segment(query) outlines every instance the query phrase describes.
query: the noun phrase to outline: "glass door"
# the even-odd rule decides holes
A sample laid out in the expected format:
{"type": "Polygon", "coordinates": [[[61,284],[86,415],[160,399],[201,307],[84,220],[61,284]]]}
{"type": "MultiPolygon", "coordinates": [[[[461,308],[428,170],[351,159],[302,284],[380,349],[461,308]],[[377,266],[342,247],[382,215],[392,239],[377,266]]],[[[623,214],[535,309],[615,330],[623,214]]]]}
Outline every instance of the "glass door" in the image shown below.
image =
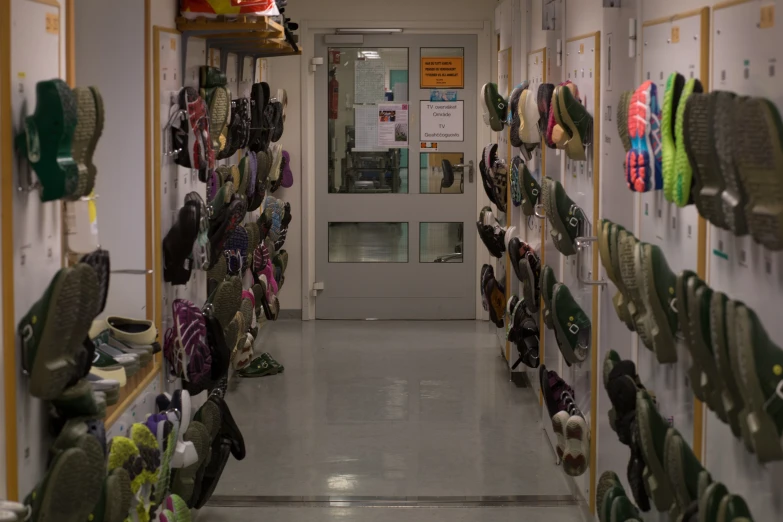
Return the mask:
{"type": "Polygon", "coordinates": [[[476,37],[459,35],[365,35],[363,45],[342,46],[316,45],[316,56],[322,56],[326,65],[318,68],[316,79],[316,162],[316,280],[325,284],[315,303],[317,319],[475,319],[476,287],[476,240],[475,225],[477,160],[476,155],[476,37]]]}

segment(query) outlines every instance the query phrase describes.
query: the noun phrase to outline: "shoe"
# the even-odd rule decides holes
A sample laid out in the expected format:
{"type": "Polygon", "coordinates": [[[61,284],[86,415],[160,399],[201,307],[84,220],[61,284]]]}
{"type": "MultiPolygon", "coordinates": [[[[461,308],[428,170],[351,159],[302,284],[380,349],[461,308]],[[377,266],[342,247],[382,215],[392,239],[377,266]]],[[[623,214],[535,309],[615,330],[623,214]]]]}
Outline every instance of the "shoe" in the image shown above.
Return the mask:
{"type": "Polygon", "coordinates": [[[487,298],[489,310],[490,320],[499,328],[504,328],[504,314],[506,301],[505,298],[505,288],[500,282],[495,279],[493,271],[487,277],[483,288],[484,294],[487,298]]]}
{"type": "Polygon", "coordinates": [[[562,149],[567,138],[566,132],[563,127],[559,112],[560,111],[558,99],[562,88],[574,89],[576,97],[579,97],[578,89],[571,81],[561,82],[557,87],[552,87],[553,91],[550,97],[551,102],[548,113],[548,120],[545,138],[547,145],[551,148],[555,148],[562,149]]]}
{"type": "Polygon", "coordinates": [[[199,87],[203,89],[218,87],[227,85],[227,78],[225,73],[218,68],[204,65],[199,67],[199,87]]]}
{"type": "Polygon", "coordinates": [[[655,350],[650,333],[649,314],[642,296],[641,279],[637,273],[637,266],[636,259],[641,258],[640,253],[637,257],[637,251],[642,248],[637,238],[625,230],[620,230],[617,241],[619,246],[618,251],[621,273],[621,279],[628,296],[627,308],[634,324],[634,328],[645,346],[651,350],[655,350]]]}
{"type": "Polygon", "coordinates": [[[194,420],[189,425],[184,435],[184,440],[193,443],[198,457],[197,461],[189,466],[173,470],[172,475],[171,491],[180,497],[187,503],[190,508],[193,496],[196,488],[201,485],[196,483],[196,477],[200,469],[209,457],[211,444],[210,434],[207,428],[200,422],[194,420]]]}
{"type": "Polygon", "coordinates": [[[691,366],[688,371],[689,379],[695,396],[702,402],[706,402],[707,396],[705,388],[709,389],[717,385],[713,382],[709,383],[703,382],[707,377],[700,363],[705,357],[694,357],[695,352],[703,355],[711,351],[703,345],[709,341],[703,337],[701,310],[701,300],[696,299],[696,290],[705,285],[693,271],[685,270],[677,276],[676,287],[677,308],[682,331],[686,340],[686,346],[691,354],[691,366]]]}
{"type": "MultiPolygon", "coordinates": [[[[710,484],[698,497],[699,510],[699,515],[698,520],[706,522],[718,522],[722,504],[724,499],[728,499],[730,496],[729,492],[725,485],[719,482],[715,482],[710,484]]],[[[739,520],[735,518],[724,520],[739,520]]]]}
{"type": "Polygon", "coordinates": [[[132,485],[137,486],[139,490],[134,494],[135,505],[130,509],[135,511],[139,521],[150,522],[150,513],[153,509],[153,493],[159,479],[161,462],[161,453],[156,436],[144,423],[136,423],[131,426],[130,439],[138,450],[140,458],[136,462],[136,475],[132,480],[132,485]]]}
{"type": "MultiPolygon", "coordinates": [[[[520,170],[524,165],[522,158],[516,156],[512,159],[510,180],[511,186],[511,201],[515,207],[519,207],[522,203],[523,198],[520,183],[520,170]]],[[[446,171],[444,167],[444,181],[446,178],[446,171]]],[[[451,182],[453,185],[453,171],[451,177],[451,182]]],[[[445,159],[444,164],[448,161],[445,159]]]]}
{"type": "Polygon", "coordinates": [[[41,298],[33,305],[16,327],[22,342],[22,368],[29,373],[29,393],[46,401],[57,397],[74,377],[82,373],[88,356],[83,344],[100,299],[97,276],[93,268],[82,262],[72,267],[59,270],[41,298]]]}
{"type": "Polygon", "coordinates": [[[674,202],[674,190],[676,182],[676,154],[677,148],[676,137],[676,116],[685,84],[685,78],[680,74],[674,71],[667,79],[662,106],[661,127],[662,151],[662,166],[663,186],[665,198],[670,202],[674,202]]]}
{"type": "Polygon", "coordinates": [[[130,345],[154,345],[157,341],[157,332],[155,325],[152,321],[116,316],[110,316],[105,319],[112,337],[130,345]]]}
{"type": "Polygon", "coordinates": [[[94,375],[90,374],[85,378],[94,391],[105,393],[107,406],[111,406],[115,404],[119,401],[120,389],[120,383],[119,381],[104,379],[94,375]]]}
{"type": "Polygon", "coordinates": [[[560,118],[566,126],[566,131],[570,136],[568,140],[565,144],[566,155],[570,158],[577,161],[586,161],[585,147],[592,144],[593,118],[579,100],[575,98],[570,88],[561,88],[558,100],[560,118]]]}
{"type": "Polygon", "coordinates": [[[571,476],[581,476],[586,472],[589,464],[590,448],[590,432],[586,422],[580,412],[570,416],[566,424],[565,429],[566,438],[565,451],[563,457],[563,468],[566,473],[571,476]]]}
{"type": "Polygon", "coordinates": [[[662,364],[677,362],[677,353],[675,339],[675,335],[678,330],[678,319],[675,290],[676,284],[676,276],[669,267],[664,254],[660,247],[642,242],[639,251],[639,259],[642,265],[636,269],[642,274],[642,281],[640,285],[645,306],[650,314],[648,335],[651,339],[658,362],[662,364]]]}
{"type": "Polygon", "coordinates": [[[604,515],[604,508],[606,507],[604,503],[604,498],[607,492],[612,488],[616,487],[623,488],[619,477],[614,471],[604,471],[599,478],[596,490],[596,513],[599,518],[600,522],[606,522],[606,519],[604,515]]]}
{"type": "Polygon", "coordinates": [[[174,158],[175,163],[185,168],[196,169],[204,173],[215,168],[215,152],[210,138],[209,117],[207,104],[199,95],[198,91],[191,87],[185,87],[180,90],[178,97],[178,104],[175,116],[179,121],[178,125],[170,125],[171,131],[172,148],[175,153],[174,158]]]}
{"type": "Polygon", "coordinates": [[[783,189],[779,174],[783,168],[783,122],[774,104],[763,98],[738,98],[736,112],[737,128],[748,130],[736,135],[735,161],[748,199],[745,209],[745,214],[750,234],[755,241],[774,251],[783,249],[783,189]]]}
{"type": "Polygon", "coordinates": [[[72,143],[72,156],[78,167],[79,171],[78,187],[74,193],[69,195],[71,200],[89,196],[93,191],[97,174],[97,169],[93,161],[93,156],[104,126],[105,112],[102,97],[97,87],[82,88],[78,87],[73,90],[73,96],[76,104],[77,114],[77,120],[72,143]]]}
{"type": "Polygon", "coordinates": [[[122,522],[128,515],[132,501],[132,496],[129,472],[124,469],[114,469],[104,477],[103,487],[98,501],[87,519],[96,522],[122,522]]]}
{"type": "Polygon", "coordinates": [[[206,320],[201,310],[193,303],[184,299],[176,299],[172,304],[172,310],[173,326],[165,333],[164,354],[172,375],[181,378],[191,394],[196,394],[209,386],[212,379],[212,349],[207,342],[207,335],[206,320]]]}
{"type": "MultiPolygon", "coordinates": [[[[644,454],[641,447],[641,436],[638,418],[634,409],[633,413],[628,414],[631,420],[627,423],[630,427],[631,436],[630,455],[627,470],[627,478],[631,489],[632,495],[639,509],[643,512],[649,512],[651,509],[650,498],[645,481],[645,471],[646,465],[644,459],[644,454]]],[[[625,424],[625,418],[619,423],[621,426],[625,424]]]]}
{"type": "Polygon", "coordinates": [[[99,350],[113,357],[121,364],[125,365],[123,355],[136,355],[138,364],[143,367],[153,363],[153,356],[157,351],[157,342],[153,345],[136,345],[121,341],[111,335],[109,328],[101,330],[106,326],[107,322],[100,320],[95,320],[90,330],[89,335],[99,350]]]}
{"type": "Polygon", "coordinates": [[[748,225],[746,220],[745,209],[747,202],[747,194],[741,180],[736,159],[735,149],[739,145],[734,133],[737,123],[737,118],[736,114],[738,102],[735,94],[727,91],[715,91],[715,113],[713,122],[714,126],[715,148],[717,156],[717,163],[724,186],[721,196],[722,213],[729,230],[738,236],[748,235],[748,225]]]}
{"type": "Polygon", "coordinates": [[[624,91],[621,95],[618,103],[616,116],[617,122],[618,132],[626,154],[631,148],[631,142],[628,125],[628,117],[630,102],[634,91],[624,91]]]}
{"type": "Polygon", "coordinates": [[[720,169],[716,145],[716,133],[717,93],[692,93],[688,98],[683,120],[683,140],[687,156],[692,172],[691,193],[699,214],[717,227],[728,230],[729,227],[724,215],[722,194],[725,188],[725,182],[720,169]]]}
{"type": "Polygon", "coordinates": [[[534,369],[539,367],[540,363],[539,350],[539,330],[535,319],[525,313],[523,302],[514,296],[509,302],[507,309],[509,317],[509,329],[507,335],[508,340],[515,344],[519,355],[518,360],[512,365],[512,370],[517,368],[522,362],[527,366],[534,369]]]}
{"type": "Polygon", "coordinates": [[[223,254],[226,259],[227,269],[228,275],[235,276],[242,274],[247,266],[247,262],[249,242],[248,231],[242,226],[236,226],[229,235],[223,247],[223,254]]]}
{"type": "Polygon", "coordinates": [[[636,506],[634,506],[630,499],[626,496],[619,496],[612,502],[610,514],[610,522],[622,522],[640,520],[640,513],[636,506]]]}
{"type": "MultiPolygon", "coordinates": [[[[582,416],[580,411],[576,404],[573,393],[569,387],[561,389],[557,405],[557,412],[551,419],[553,430],[557,437],[556,452],[560,461],[566,469],[565,457],[566,453],[570,448],[571,437],[567,431],[567,427],[573,416],[582,416]]],[[[573,458],[568,467],[567,474],[576,469],[573,465],[573,458]]],[[[581,445],[579,441],[575,441],[577,445],[581,445]]]]}
{"type": "Polygon", "coordinates": [[[571,364],[581,364],[586,360],[591,344],[591,320],[574,299],[568,287],[561,283],[554,285],[552,296],[552,304],[551,313],[558,341],[558,345],[565,360],[571,364]]]}
{"type": "Polygon", "coordinates": [[[550,178],[545,178],[543,189],[542,201],[545,206],[546,215],[551,226],[550,233],[557,250],[566,256],[576,255],[576,239],[583,231],[586,220],[582,209],[575,204],[567,194],[561,183],[550,178]]]}
{"type": "Polygon", "coordinates": [[[97,275],[99,290],[99,296],[98,305],[94,313],[96,316],[102,313],[105,309],[108,296],[111,270],[110,269],[110,259],[109,252],[103,249],[100,248],[82,257],[80,262],[91,266],[97,275]]]}
{"type": "Polygon", "coordinates": [[[177,219],[164,238],[162,247],[163,255],[164,282],[171,283],[175,285],[185,285],[189,281],[194,264],[192,257],[193,247],[198,237],[201,218],[200,207],[194,203],[186,203],[179,211],[177,219]]]}
{"type": "Polygon", "coordinates": [[[672,485],[664,467],[665,453],[665,443],[669,433],[672,429],[666,420],[661,417],[648,393],[641,389],[637,394],[637,419],[640,438],[639,437],[640,446],[646,466],[644,472],[644,480],[647,491],[658,511],[668,512],[675,500],[672,485]]]}
{"type": "Polygon", "coordinates": [[[507,121],[508,108],[506,100],[499,94],[496,83],[487,83],[482,88],[482,96],[484,112],[484,118],[485,124],[490,126],[493,131],[500,132],[503,130],[506,119],[507,121]]]}
{"type": "Polygon", "coordinates": [[[618,318],[625,323],[629,330],[635,331],[635,326],[633,318],[628,308],[629,298],[629,293],[622,280],[621,273],[619,251],[619,232],[625,229],[621,226],[606,220],[600,220],[598,225],[598,241],[600,258],[609,279],[614,283],[618,290],[612,299],[613,305],[618,318]]]}
{"type": "Polygon", "coordinates": [[[552,304],[554,292],[554,288],[558,283],[553,269],[548,265],[544,265],[541,270],[540,286],[541,294],[543,301],[543,316],[545,325],[551,330],[555,330],[554,321],[554,316],[552,304]]]}
{"type": "Polygon", "coordinates": [[[674,189],[673,193],[674,203],[682,208],[692,202],[694,198],[692,191],[693,172],[686,147],[691,145],[686,139],[685,131],[686,121],[685,116],[691,94],[703,93],[703,88],[699,79],[688,79],[685,84],[678,104],[675,125],[675,137],[676,141],[674,189]]]}
{"type": "Polygon", "coordinates": [[[541,381],[543,397],[550,418],[555,417],[560,411],[566,411],[575,406],[574,393],[573,389],[554,371],[547,371],[545,365],[539,366],[539,377],[541,381]]]}
{"type": "Polygon", "coordinates": [[[548,126],[550,119],[550,110],[555,86],[550,83],[542,83],[539,87],[536,99],[538,107],[539,116],[538,125],[540,135],[548,147],[555,148],[548,133],[548,126]]]}
{"type": "Polygon", "coordinates": [[[630,421],[635,418],[636,406],[636,395],[639,388],[637,384],[638,377],[634,362],[627,360],[620,360],[619,355],[613,350],[609,350],[605,357],[603,367],[604,385],[612,405],[608,413],[611,428],[617,433],[621,443],[630,446],[632,437],[630,421]]]}
{"type": "Polygon", "coordinates": [[[262,357],[258,357],[251,362],[249,366],[237,372],[238,375],[243,378],[255,378],[278,374],[278,372],[270,363],[262,357]]]}
{"type": "Polygon", "coordinates": [[[783,460],[783,449],[780,441],[783,430],[783,411],[780,407],[783,401],[783,351],[772,342],[755,312],[751,309],[739,303],[733,305],[734,313],[734,329],[736,333],[729,338],[735,340],[736,346],[731,346],[734,352],[735,370],[745,404],[742,414],[746,416],[750,436],[758,459],[760,463],[783,460]]]}
{"type": "Polygon", "coordinates": [[[720,502],[717,520],[722,521],[752,522],[753,519],[749,509],[744,499],[740,496],[732,494],[723,496],[720,502]]]}
{"type": "Polygon", "coordinates": [[[526,81],[514,88],[511,94],[509,100],[508,120],[506,122],[510,129],[509,140],[512,146],[518,148],[523,145],[520,135],[520,128],[522,124],[522,117],[520,109],[524,107],[524,100],[529,92],[528,87],[528,82],[526,81]]]}
{"type": "Polygon", "coordinates": [[[522,164],[521,171],[520,187],[522,195],[522,203],[521,203],[523,214],[526,216],[533,216],[535,213],[535,207],[540,201],[541,187],[532,175],[526,165],[522,164]]]}
{"type": "Polygon", "coordinates": [[[64,81],[56,79],[36,83],[36,107],[34,115],[24,118],[23,131],[15,137],[15,146],[20,156],[25,157],[29,165],[36,173],[42,187],[41,200],[45,202],[59,199],[76,193],[79,185],[79,168],[72,156],[72,142],[77,124],[77,105],[73,93],[64,81]]]}
{"type": "Polygon", "coordinates": [[[710,343],[718,372],[718,378],[723,386],[721,397],[722,404],[727,417],[727,421],[735,437],[741,437],[743,432],[748,432],[747,418],[740,418],[739,413],[743,409],[744,403],[737,384],[728,344],[727,308],[729,299],[723,292],[713,292],[709,305],[710,315],[709,321],[710,333],[710,343]],[[745,425],[744,430],[739,426],[742,421],[745,425]]]}
{"type": "Polygon", "coordinates": [[[528,89],[527,94],[523,93],[519,109],[521,116],[520,137],[523,144],[538,146],[541,142],[541,136],[539,124],[541,116],[539,110],[539,105],[537,97],[538,92],[535,93],[528,89]]]}
{"type": "Polygon", "coordinates": [[[626,180],[630,190],[638,192],[645,192],[662,188],[662,154],[660,120],[661,116],[657,96],[657,87],[653,82],[648,80],[641,85],[633,94],[629,107],[628,124],[632,147],[626,156],[626,180]]]}
{"type": "Polygon", "coordinates": [[[669,429],[666,434],[664,450],[665,462],[664,466],[674,493],[675,503],[670,510],[671,519],[676,520],[688,507],[692,502],[703,498],[701,494],[712,481],[709,472],[702,467],[697,457],[676,429],[669,429]]]}
{"type": "Polygon", "coordinates": [[[606,489],[603,495],[601,503],[601,509],[597,512],[600,522],[612,522],[612,507],[617,500],[621,498],[627,498],[625,491],[619,480],[616,483],[612,481],[606,485],[606,489]]]}
{"type": "MultiPolygon", "coordinates": [[[[477,221],[476,225],[479,236],[489,252],[493,257],[502,258],[506,250],[504,242],[506,230],[500,227],[497,223],[491,224],[486,224],[481,221],[477,221]]],[[[494,217],[487,220],[490,221],[494,221],[494,217]]],[[[489,207],[485,207],[487,210],[489,207]]]]}

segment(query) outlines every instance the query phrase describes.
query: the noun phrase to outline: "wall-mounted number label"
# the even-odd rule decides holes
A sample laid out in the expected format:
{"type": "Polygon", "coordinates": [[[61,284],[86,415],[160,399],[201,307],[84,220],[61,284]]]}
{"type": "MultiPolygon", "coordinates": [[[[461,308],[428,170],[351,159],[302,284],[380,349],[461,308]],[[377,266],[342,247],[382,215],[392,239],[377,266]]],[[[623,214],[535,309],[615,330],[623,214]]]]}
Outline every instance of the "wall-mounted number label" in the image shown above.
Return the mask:
{"type": "Polygon", "coordinates": [[[584,44],[582,43],[580,43],[579,48],[579,54],[583,54],[584,52],[584,44]]]}
{"type": "Polygon", "coordinates": [[[680,39],[680,30],[679,26],[672,26],[671,31],[671,43],[679,43],[680,39]]]}
{"type": "Polygon", "coordinates": [[[766,6],[762,6],[761,9],[759,28],[763,29],[770,28],[774,27],[775,20],[774,19],[774,15],[775,5],[768,5],[766,6]]]}
{"type": "Polygon", "coordinates": [[[175,38],[171,38],[170,41],[170,48],[173,52],[174,51],[177,49],[177,42],[175,38]]]}
{"type": "Polygon", "coordinates": [[[60,26],[59,14],[55,13],[46,13],[46,32],[50,34],[59,34],[60,26]]]}

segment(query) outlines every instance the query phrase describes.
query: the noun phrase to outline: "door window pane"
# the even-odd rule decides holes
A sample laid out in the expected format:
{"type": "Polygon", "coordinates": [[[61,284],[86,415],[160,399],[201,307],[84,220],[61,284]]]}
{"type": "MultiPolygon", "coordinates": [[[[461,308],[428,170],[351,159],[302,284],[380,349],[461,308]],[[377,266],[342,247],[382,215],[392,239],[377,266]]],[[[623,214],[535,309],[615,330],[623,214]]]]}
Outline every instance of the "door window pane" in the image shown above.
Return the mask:
{"type": "Polygon", "coordinates": [[[408,230],[408,223],[400,222],[330,222],[328,226],[329,258],[329,263],[407,263],[409,247],[408,230]]]}
{"type": "Polygon", "coordinates": [[[464,193],[463,171],[452,170],[453,177],[449,176],[444,167],[444,161],[448,161],[452,166],[463,164],[464,156],[462,153],[422,153],[420,156],[420,194],[460,194],[464,193]]]}
{"type": "Polygon", "coordinates": [[[422,263],[444,262],[453,263],[463,263],[463,223],[426,223],[424,222],[420,224],[420,257],[419,261],[422,263]]]}
{"type": "Polygon", "coordinates": [[[408,75],[408,48],[329,48],[329,74],[328,89],[328,148],[329,152],[328,187],[330,193],[408,193],[408,147],[387,148],[378,145],[378,103],[407,103],[409,98],[408,75]]]}

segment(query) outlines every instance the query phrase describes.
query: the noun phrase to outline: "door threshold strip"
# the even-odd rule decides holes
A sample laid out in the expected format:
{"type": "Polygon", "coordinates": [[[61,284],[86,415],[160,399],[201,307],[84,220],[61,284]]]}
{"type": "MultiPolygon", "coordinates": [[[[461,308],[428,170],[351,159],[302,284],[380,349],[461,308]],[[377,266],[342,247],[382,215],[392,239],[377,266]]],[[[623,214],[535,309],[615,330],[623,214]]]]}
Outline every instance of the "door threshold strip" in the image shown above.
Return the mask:
{"type": "Polygon", "coordinates": [[[410,508],[467,508],[490,507],[553,507],[578,505],[577,499],[571,495],[526,495],[504,496],[286,496],[214,495],[207,504],[210,507],[238,508],[245,507],[278,507],[285,506],[308,507],[381,507],[410,508]]]}

